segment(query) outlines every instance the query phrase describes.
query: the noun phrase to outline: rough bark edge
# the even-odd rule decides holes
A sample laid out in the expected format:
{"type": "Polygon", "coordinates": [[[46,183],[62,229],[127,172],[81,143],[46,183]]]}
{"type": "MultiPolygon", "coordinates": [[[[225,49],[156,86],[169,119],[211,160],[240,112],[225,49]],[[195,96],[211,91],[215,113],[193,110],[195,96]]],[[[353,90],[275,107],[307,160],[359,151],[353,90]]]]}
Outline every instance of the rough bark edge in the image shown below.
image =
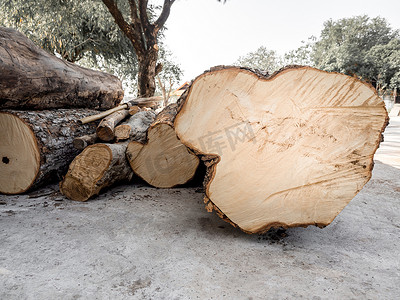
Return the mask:
{"type": "MultiPolygon", "coordinates": [[[[250,232],[243,229],[227,217],[212,201],[209,197],[209,186],[213,180],[215,175],[217,165],[222,158],[218,155],[210,155],[202,152],[196,149],[190,144],[185,144],[185,146],[202,159],[206,167],[206,174],[203,182],[205,193],[203,200],[204,200],[206,210],[209,212],[215,211],[218,216],[225,221],[238,228],[244,232],[250,234],[264,234],[272,228],[284,228],[301,227],[305,228],[312,225],[323,228],[329,225],[336,217],[332,219],[329,223],[298,223],[294,224],[278,223],[270,223],[255,232],[250,232]]],[[[367,86],[372,89],[375,95],[379,98],[377,91],[370,83],[342,73],[336,72],[330,72],[314,68],[309,66],[295,65],[288,65],[275,72],[270,75],[268,72],[264,71],[245,67],[218,65],[207,70],[192,80],[186,90],[177,101],[177,112],[174,120],[174,124],[177,115],[184,109],[187,97],[190,95],[193,85],[198,79],[210,73],[231,69],[242,70],[265,81],[270,81],[288,71],[299,69],[312,69],[327,74],[335,74],[349,77],[355,82],[359,82],[367,86]]],[[[372,161],[369,170],[368,179],[364,185],[369,181],[372,176],[372,171],[374,166],[374,162],[373,158],[383,138],[383,133],[389,122],[389,117],[385,106],[383,106],[386,112],[386,117],[385,122],[381,129],[379,137],[376,141],[374,150],[371,159],[372,161]]],[[[355,193],[354,198],[363,187],[355,193]]]]}
{"type": "MultiPolygon", "coordinates": [[[[46,181],[54,182],[55,180],[51,178],[52,173],[48,173],[42,172],[46,165],[46,160],[47,158],[45,154],[43,154],[47,152],[47,148],[40,137],[36,135],[34,128],[34,124],[28,122],[29,119],[18,113],[22,113],[31,112],[37,114],[44,112],[54,111],[59,112],[66,111],[83,112],[87,112],[92,114],[96,112],[96,110],[88,108],[62,108],[58,109],[36,110],[24,110],[8,109],[0,110],[1,113],[5,113],[16,117],[24,123],[29,128],[35,142],[37,149],[39,153],[38,158],[39,167],[32,182],[30,184],[26,189],[20,192],[16,193],[5,193],[1,192],[0,194],[11,195],[16,195],[25,193],[31,190],[34,190],[44,185],[46,181]]],[[[73,122],[77,127],[84,126],[79,124],[78,120],[74,120],[73,122]]],[[[71,147],[77,151],[77,155],[79,154],[78,149],[76,149],[72,146],[73,141],[71,141],[71,147]]],[[[94,125],[83,125],[89,129],[94,125]]],[[[56,174],[59,180],[63,174],[59,173],[61,174],[56,174]]]]}

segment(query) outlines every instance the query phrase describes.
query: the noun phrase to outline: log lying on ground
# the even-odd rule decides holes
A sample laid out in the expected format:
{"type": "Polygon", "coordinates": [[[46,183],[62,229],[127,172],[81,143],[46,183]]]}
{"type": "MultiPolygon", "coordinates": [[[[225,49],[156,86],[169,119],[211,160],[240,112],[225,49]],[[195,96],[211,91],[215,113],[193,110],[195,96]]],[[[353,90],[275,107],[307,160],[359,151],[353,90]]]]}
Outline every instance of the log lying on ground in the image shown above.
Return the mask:
{"type": "Polygon", "coordinates": [[[103,141],[112,141],[114,138],[114,132],[115,126],[127,117],[130,116],[129,111],[125,109],[113,113],[106,117],[102,119],[98,126],[96,130],[96,133],[99,139],[103,141]]]}
{"type": "Polygon", "coordinates": [[[173,121],[177,111],[176,105],[170,105],[163,110],[156,118],[154,122],[149,128],[147,132],[147,142],[144,144],[134,141],[130,142],[127,148],[127,157],[133,171],[152,186],[163,188],[167,188],[183,184],[189,181],[194,176],[199,163],[198,157],[179,141],[174,130],[173,121]]]}
{"type": "MultiPolygon", "coordinates": [[[[71,200],[85,201],[98,194],[103,189],[122,181],[130,181],[132,177],[133,172],[125,156],[127,146],[129,141],[113,144],[95,144],[87,147],[73,160],[64,179],[60,184],[60,191],[71,200]]],[[[141,142],[145,142],[146,132],[155,117],[154,112],[141,112],[130,117],[138,121],[135,129],[136,134],[130,138],[141,142]]]]}
{"type": "Polygon", "coordinates": [[[316,225],[322,227],[327,226],[361,189],[370,178],[373,166],[373,156],[380,143],[381,135],[387,124],[387,113],[383,103],[372,87],[354,78],[342,74],[325,72],[308,67],[291,66],[274,74],[268,78],[245,69],[234,67],[217,67],[197,77],[187,92],[179,101],[180,110],[175,119],[175,129],[182,142],[198,154],[204,155],[208,168],[205,183],[205,201],[209,210],[215,209],[220,216],[249,233],[263,232],[272,227],[287,227],[316,225]]]}
{"type": "Polygon", "coordinates": [[[123,143],[111,144],[97,144],[89,146],[82,151],[73,161],[70,166],[68,172],[63,180],[60,184],[60,192],[72,200],[81,201],[85,201],[97,194],[103,189],[116,183],[124,181],[129,182],[134,175],[125,157],[126,149],[128,142],[123,143]]]}
{"type": "Polygon", "coordinates": [[[81,135],[87,134],[95,130],[95,124],[79,125],[77,120],[85,116],[91,115],[97,112],[93,110],[75,109],[61,109],[57,110],[33,111],[0,111],[0,193],[11,194],[17,194],[22,193],[40,186],[41,184],[60,179],[66,172],[69,164],[79,152],[73,147],[72,143],[74,138],[81,135]]]}
{"type": "Polygon", "coordinates": [[[36,45],[22,34],[13,29],[0,27],[0,108],[27,109],[32,109],[36,110],[56,108],[76,108],[109,109],[117,105],[123,98],[123,91],[121,81],[115,76],[105,73],[84,68],[62,60],[48,53],[36,45]]]}
{"type": "Polygon", "coordinates": [[[156,114],[152,111],[140,111],[133,115],[125,122],[115,128],[114,134],[117,141],[121,141],[125,140],[132,139],[136,141],[145,141],[146,137],[146,131],[143,131],[142,127],[148,128],[154,120],[156,114]]]}

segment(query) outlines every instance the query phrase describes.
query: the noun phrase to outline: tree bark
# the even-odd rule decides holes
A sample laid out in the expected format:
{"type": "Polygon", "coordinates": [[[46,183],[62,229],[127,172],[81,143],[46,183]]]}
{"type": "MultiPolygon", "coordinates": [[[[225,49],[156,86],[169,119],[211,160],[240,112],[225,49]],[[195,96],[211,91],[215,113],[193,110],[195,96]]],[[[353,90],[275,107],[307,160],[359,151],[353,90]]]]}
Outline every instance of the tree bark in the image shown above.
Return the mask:
{"type": "Polygon", "coordinates": [[[115,137],[117,141],[121,141],[125,140],[132,139],[139,142],[144,142],[146,139],[147,130],[154,120],[156,114],[152,111],[140,111],[130,117],[127,121],[120,125],[115,128],[115,137]]]}
{"type": "Polygon", "coordinates": [[[372,87],[354,78],[342,74],[325,72],[309,67],[299,67],[291,66],[267,77],[244,68],[232,67],[217,67],[197,77],[179,101],[179,110],[174,123],[180,141],[202,157],[208,167],[205,182],[205,200],[208,211],[214,210],[224,219],[248,233],[261,233],[272,227],[289,227],[315,225],[323,227],[329,224],[370,179],[373,166],[373,156],[380,143],[381,135],[387,124],[388,117],[383,103],[372,87]]]}
{"type": "Polygon", "coordinates": [[[48,183],[52,181],[59,180],[66,172],[69,164],[79,152],[73,147],[72,142],[75,137],[91,133],[95,131],[95,124],[79,125],[77,119],[96,113],[97,112],[92,110],[76,109],[73,110],[63,109],[58,110],[30,111],[14,111],[10,110],[0,112],[0,160],[0,193],[11,194],[19,194],[38,187],[44,183],[48,183]]]}
{"type": "Polygon", "coordinates": [[[155,78],[156,74],[156,65],[158,57],[158,50],[157,45],[155,45],[147,51],[142,55],[138,55],[138,92],[140,97],[151,97],[154,95],[156,88],[155,78]]]}
{"type": "Polygon", "coordinates": [[[147,10],[148,0],[129,1],[130,7],[130,22],[127,22],[118,7],[116,2],[112,0],[102,0],[106,6],[121,30],[131,41],[138,59],[139,68],[138,77],[138,91],[139,97],[150,97],[154,95],[155,89],[155,77],[161,69],[156,67],[161,65],[157,65],[158,53],[157,36],[160,30],[164,25],[169,16],[171,7],[175,0],[165,0],[160,14],[154,23],[150,23],[147,10]]]}
{"type": "Polygon", "coordinates": [[[102,143],[89,146],[82,151],[72,162],[66,175],[62,182],[60,182],[60,192],[71,200],[82,201],[86,201],[92,197],[99,194],[101,190],[120,182],[128,182],[132,179],[133,173],[128,164],[125,157],[125,153],[128,142],[107,145],[102,143]]]}
{"type": "Polygon", "coordinates": [[[116,125],[118,124],[127,117],[129,116],[129,111],[126,109],[122,109],[124,110],[117,111],[102,119],[98,126],[96,130],[96,134],[100,140],[108,142],[114,140],[114,130],[116,125]]]}
{"type": "Polygon", "coordinates": [[[189,150],[179,140],[176,135],[173,124],[177,109],[176,105],[170,105],[163,110],[149,128],[147,134],[147,142],[144,144],[134,141],[130,142],[127,148],[127,157],[133,171],[152,186],[163,188],[168,188],[186,183],[193,178],[197,169],[199,164],[199,160],[197,156],[189,150]]]}
{"type": "Polygon", "coordinates": [[[57,108],[87,108],[103,110],[116,106],[123,99],[123,91],[121,81],[115,76],[105,73],[84,68],[62,60],[48,53],[36,45],[22,34],[13,29],[0,27],[0,108],[27,109],[39,110],[57,108]]]}

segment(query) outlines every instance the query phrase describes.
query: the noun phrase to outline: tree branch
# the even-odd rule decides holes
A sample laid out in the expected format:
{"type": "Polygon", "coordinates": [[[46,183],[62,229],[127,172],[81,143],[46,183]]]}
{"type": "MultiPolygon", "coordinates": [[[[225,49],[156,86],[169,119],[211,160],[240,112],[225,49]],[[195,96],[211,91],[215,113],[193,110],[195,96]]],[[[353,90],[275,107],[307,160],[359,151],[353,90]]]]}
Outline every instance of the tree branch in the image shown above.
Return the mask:
{"type": "Polygon", "coordinates": [[[140,24],[140,21],[138,15],[138,10],[136,2],[136,0],[129,0],[130,10],[131,21],[134,25],[139,24],[140,24]]]}
{"type": "Polygon", "coordinates": [[[116,23],[122,31],[131,41],[134,47],[137,54],[144,52],[143,46],[141,41],[140,36],[125,20],[122,14],[114,0],[102,0],[103,2],[107,7],[109,11],[113,17],[116,23]]]}
{"type": "Polygon", "coordinates": [[[150,27],[150,23],[148,18],[147,11],[148,0],[139,0],[139,5],[140,19],[144,29],[148,29],[150,27]]]}
{"type": "Polygon", "coordinates": [[[155,28],[154,28],[156,35],[158,32],[164,25],[169,16],[170,12],[170,9],[175,0],[164,0],[164,3],[162,11],[159,17],[154,24],[155,28]]]}

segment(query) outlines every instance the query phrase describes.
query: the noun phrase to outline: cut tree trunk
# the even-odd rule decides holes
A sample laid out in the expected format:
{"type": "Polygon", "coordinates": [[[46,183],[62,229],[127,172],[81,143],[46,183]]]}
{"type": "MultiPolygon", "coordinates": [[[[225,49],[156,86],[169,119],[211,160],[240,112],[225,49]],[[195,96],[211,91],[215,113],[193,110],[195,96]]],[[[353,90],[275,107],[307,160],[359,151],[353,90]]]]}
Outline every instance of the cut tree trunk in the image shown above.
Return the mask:
{"type": "Polygon", "coordinates": [[[382,133],[387,124],[388,119],[384,104],[372,87],[354,78],[342,74],[325,72],[309,67],[298,67],[292,66],[266,77],[243,68],[231,67],[217,67],[197,77],[188,90],[179,101],[179,111],[174,122],[177,135],[184,144],[203,157],[208,168],[205,183],[205,201],[208,210],[215,209],[220,216],[249,233],[265,232],[272,227],[289,227],[315,225],[322,227],[327,226],[361,189],[370,178],[373,166],[373,156],[380,143],[382,133]]]}
{"type": "Polygon", "coordinates": [[[89,146],[82,151],[73,161],[70,166],[68,171],[60,185],[60,192],[72,200],[81,201],[85,201],[97,194],[103,189],[119,182],[128,182],[132,179],[133,173],[125,157],[126,149],[128,142],[115,144],[97,144],[89,146]]]}
{"type": "Polygon", "coordinates": [[[114,138],[114,132],[115,126],[127,117],[130,116],[129,111],[125,109],[113,113],[106,117],[102,119],[98,126],[96,130],[96,133],[99,139],[103,141],[112,141],[114,138]]]}
{"type": "Polygon", "coordinates": [[[114,133],[115,137],[117,141],[121,141],[125,140],[132,139],[139,142],[144,142],[146,139],[147,130],[154,120],[155,118],[155,113],[152,111],[141,111],[131,116],[127,121],[122,124],[117,126],[114,133]]]}
{"type": "Polygon", "coordinates": [[[117,105],[123,98],[123,91],[121,81],[115,76],[105,73],[84,68],[62,60],[48,53],[37,46],[24,35],[13,29],[0,27],[0,108],[27,109],[32,109],[36,110],[56,108],[78,108],[109,109],[117,105]]]}
{"type": "Polygon", "coordinates": [[[94,134],[85,135],[80,137],[78,137],[73,140],[73,144],[74,148],[78,150],[82,150],[86,148],[86,147],[95,143],[98,141],[98,138],[96,133],[92,133],[94,134]]]}
{"type": "Polygon", "coordinates": [[[134,141],[130,142],[127,149],[127,157],[133,171],[139,176],[151,185],[160,188],[167,188],[179,185],[184,184],[193,178],[199,164],[199,158],[184,145],[179,140],[176,135],[173,124],[177,109],[176,105],[170,105],[163,110],[156,118],[154,122],[149,128],[147,132],[147,142],[144,144],[134,141]]]}
{"type": "Polygon", "coordinates": [[[17,194],[22,193],[40,186],[41,184],[60,179],[66,172],[69,164],[79,152],[73,147],[72,143],[74,138],[95,131],[95,124],[80,125],[77,121],[81,118],[97,112],[93,110],[76,109],[72,110],[66,109],[58,109],[60,110],[30,111],[0,111],[0,193],[11,194],[17,194]]]}

